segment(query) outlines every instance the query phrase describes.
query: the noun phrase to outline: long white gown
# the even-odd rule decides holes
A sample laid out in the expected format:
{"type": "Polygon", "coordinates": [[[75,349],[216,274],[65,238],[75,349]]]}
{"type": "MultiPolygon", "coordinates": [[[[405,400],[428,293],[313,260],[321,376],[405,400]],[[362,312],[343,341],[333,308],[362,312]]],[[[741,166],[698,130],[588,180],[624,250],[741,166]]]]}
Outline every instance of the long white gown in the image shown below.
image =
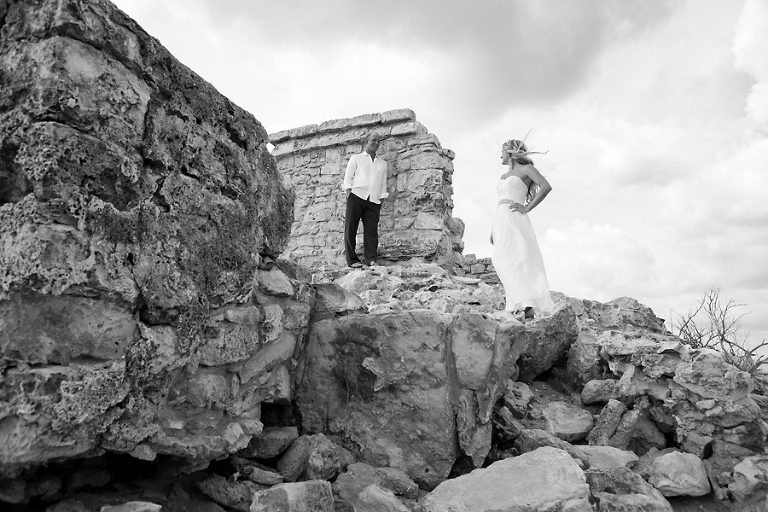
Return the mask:
{"type": "MultiPolygon", "coordinates": [[[[509,204],[498,204],[492,230],[493,240],[492,263],[504,287],[506,298],[506,311],[522,310],[530,306],[537,315],[549,312],[555,307],[550,295],[549,286],[543,260],[531,222],[528,215],[510,210],[509,204]]],[[[509,176],[499,181],[497,188],[498,200],[511,200],[524,205],[527,187],[518,176],[509,176]]]]}

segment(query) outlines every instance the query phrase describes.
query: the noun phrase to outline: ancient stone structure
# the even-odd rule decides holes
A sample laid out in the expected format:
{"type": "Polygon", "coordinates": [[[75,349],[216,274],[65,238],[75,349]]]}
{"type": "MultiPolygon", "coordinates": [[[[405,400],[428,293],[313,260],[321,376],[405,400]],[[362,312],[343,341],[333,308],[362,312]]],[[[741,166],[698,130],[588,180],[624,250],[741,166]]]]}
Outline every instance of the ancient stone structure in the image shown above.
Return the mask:
{"type": "Polygon", "coordinates": [[[334,120],[270,134],[270,142],[275,146],[272,152],[286,185],[296,196],[291,237],[283,256],[311,268],[321,267],[328,264],[345,265],[343,250],[343,235],[345,200],[342,184],[347,162],[353,154],[361,152],[365,138],[372,132],[381,134],[384,138],[378,154],[388,162],[388,197],[383,203],[380,222],[380,259],[401,262],[434,262],[448,269],[461,261],[463,223],[452,216],[452,177],[454,152],[442,147],[438,139],[416,120],[412,110],[403,109],[345,119],[334,120]]]}

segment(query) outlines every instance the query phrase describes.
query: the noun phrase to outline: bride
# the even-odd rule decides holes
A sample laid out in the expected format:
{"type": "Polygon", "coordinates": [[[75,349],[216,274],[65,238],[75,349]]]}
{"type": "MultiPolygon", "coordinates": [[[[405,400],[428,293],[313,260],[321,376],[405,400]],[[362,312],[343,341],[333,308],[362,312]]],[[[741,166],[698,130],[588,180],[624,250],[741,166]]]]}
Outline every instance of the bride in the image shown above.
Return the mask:
{"type": "Polygon", "coordinates": [[[504,287],[506,298],[506,311],[524,311],[526,318],[533,318],[534,314],[551,311],[554,307],[549,291],[549,286],[542,258],[531,222],[527,214],[547,196],[552,189],[549,183],[533,165],[529,151],[521,140],[509,140],[502,145],[501,164],[508,166],[508,171],[503,174],[497,187],[499,200],[492,229],[491,242],[493,246],[492,263],[504,287]]]}

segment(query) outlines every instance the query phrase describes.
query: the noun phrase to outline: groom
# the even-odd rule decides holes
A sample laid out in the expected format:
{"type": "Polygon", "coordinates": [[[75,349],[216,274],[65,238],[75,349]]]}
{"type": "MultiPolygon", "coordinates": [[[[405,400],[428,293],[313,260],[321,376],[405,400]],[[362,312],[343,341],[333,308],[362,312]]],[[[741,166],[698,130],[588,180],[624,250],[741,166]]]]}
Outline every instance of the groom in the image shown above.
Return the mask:
{"type": "Polygon", "coordinates": [[[363,232],[364,264],[369,265],[376,265],[378,240],[378,225],[382,199],[388,197],[387,188],[387,163],[376,155],[382,138],[379,134],[373,133],[367,137],[363,152],[352,156],[347,165],[343,185],[346,195],[345,238],[345,249],[347,265],[359,269],[362,265],[355,250],[357,230],[361,219],[363,223],[363,232]]]}

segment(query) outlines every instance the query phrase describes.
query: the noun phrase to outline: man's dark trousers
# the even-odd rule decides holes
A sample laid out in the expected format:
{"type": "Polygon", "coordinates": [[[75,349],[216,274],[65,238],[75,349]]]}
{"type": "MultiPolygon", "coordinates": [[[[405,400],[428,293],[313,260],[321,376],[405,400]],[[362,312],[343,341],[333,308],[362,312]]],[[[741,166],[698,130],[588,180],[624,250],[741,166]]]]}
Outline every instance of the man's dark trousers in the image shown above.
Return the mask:
{"type": "Polygon", "coordinates": [[[357,233],[360,220],[363,224],[363,237],[364,259],[366,264],[376,260],[378,256],[377,252],[378,240],[378,227],[381,205],[359,197],[351,192],[347,198],[345,221],[345,249],[347,264],[351,265],[360,261],[355,251],[357,233]]]}

